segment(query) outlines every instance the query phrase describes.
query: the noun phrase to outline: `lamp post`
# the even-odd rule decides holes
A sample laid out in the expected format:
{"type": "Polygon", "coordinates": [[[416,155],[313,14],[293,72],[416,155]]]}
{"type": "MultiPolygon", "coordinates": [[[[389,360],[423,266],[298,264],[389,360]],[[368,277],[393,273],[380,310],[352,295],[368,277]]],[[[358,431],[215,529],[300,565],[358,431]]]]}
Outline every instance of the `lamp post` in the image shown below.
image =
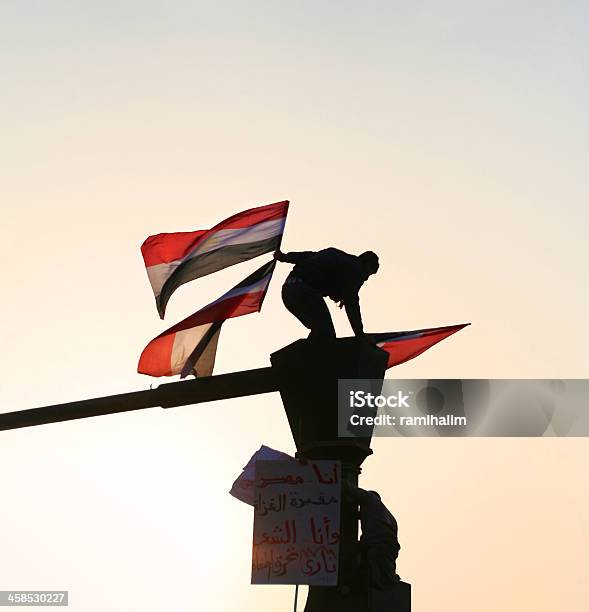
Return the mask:
{"type": "MultiPolygon", "coordinates": [[[[372,428],[365,429],[366,437],[338,438],[338,379],[361,379],[377,381],[378,388],[370,391],[379,394],[387,363],[388,354],[365,341],[355,338],[299,340],[271,354],[271,367],[262,368],[160,385],[155,389],[85,400],[45,407],[0,414],[0,430],[5,430],[147,408],[160,406],[166,408],[257,394],[279,391],[282,399],[297,451],[297,458],[339,460],[342,466],[342,480],[353,486],[357,486],[362,463],[373,452],[370,448],[372,428]]],[[[355,561],[358,539],[358,507],[344,496],[341,507],[340,534],[340,558],[337,587],[310,587],[305,612],[406,612],[410,610],[410,586],[401,582],[389,592],[368,592],[355,581],[355,561]]]]}
{"type": "MultiPolygon", "coordinates": [[[[374,394],[380,393],[389,354],[363,340],[355,338],[318,340],[300,340],[272,354],[271,361],[299,458],[340,460],[342,467],[342,481],[356,488],[363,461],[373,452],[370,448],[372,427],[365,429],[366,437],[338,438],[338,379],[362,379],[376,382],[378,388],[370,388],[374,394]]],[[[344,495],[342,500],[340,524],[340,557],[337,587],[310,587],[305,612],[404,612],[410,609],[410,586],[403,583],[387,596],[380,594],[375,597],[359,584],[357,579],[358,507],[344,495]],[[380,596],[383,600],[380,604],[375,600],[380,596]]]]}

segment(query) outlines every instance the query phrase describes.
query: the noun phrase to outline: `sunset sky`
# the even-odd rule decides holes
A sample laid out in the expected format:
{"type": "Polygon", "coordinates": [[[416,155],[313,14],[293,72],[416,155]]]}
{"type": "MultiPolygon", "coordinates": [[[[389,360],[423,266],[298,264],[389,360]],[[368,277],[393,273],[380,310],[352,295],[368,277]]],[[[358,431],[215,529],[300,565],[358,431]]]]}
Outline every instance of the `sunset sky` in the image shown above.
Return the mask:
{"type": "MultiPolygon", "coordinates": [[[[355,254],[370,248],[380,254],[382,268],[361,290],[365,329],[380,332],[471,322],[470,326],[412,362],[388,371],[395,378],[587,378],[589,331],[587,142],[589,137],[587,5],[574,1],[272,2],[4,0],[0,6],[2,159],[1,170],[3,293],[0,344],[3,348],[0,411],[9,411],[147,388],[165,382],[136,374],[138,356],[149,339],[223,293],[270,257],[265,256],[181,287],[171,299],[164,322],[159,319],[139,248],[148,234],[206,228],[241,209],[286,199],[292,201],[282,248],[307,251],[333,245],[355,254]]],[[[274,612],[292,610],[293,587],[250,586],[252,510],[226,493],[253,451],[263,444],[292,453],[294,448],[278,394],[168,410],[155,409],[0,433],[0,589],[69,589],[71,612],[249,611],[274,612]]],[[[379,439],[363,468],[364,487],[377,489],[400,522],[398,571],[412,586],[415,612],[587,612],[589,585],[589,445],[586,439],[379,439]]],[[[271,352],[306,334],[280,303],[280,286],[290,267],[280,264],[261,313],[227,322],[220,337],[216,373],[265,366],[271,352]]],[[[332,310],[339,335],[351,333],[343,312],[332,310]]]]}

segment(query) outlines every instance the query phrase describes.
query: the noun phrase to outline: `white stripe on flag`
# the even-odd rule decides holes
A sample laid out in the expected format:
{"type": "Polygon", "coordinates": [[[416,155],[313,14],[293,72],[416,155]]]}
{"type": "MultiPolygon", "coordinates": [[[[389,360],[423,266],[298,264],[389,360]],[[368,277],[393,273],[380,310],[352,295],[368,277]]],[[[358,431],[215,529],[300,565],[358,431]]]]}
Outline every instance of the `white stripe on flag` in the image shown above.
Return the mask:
{"type": "Polygon", "coordinates": [[[195,250],[185,257],[184,261],[213,250],[228,246],[260,241],[272,238],[282,233],[286,220],[286,216],[281,218],[263,222],[241,228],[225,229],[218,230],[212,233],[200,243],[196,246],[195,250]]]}
{"type": "Polygon", "coordinates": [[[249,293],[256,293],[265,291],[267,286],[271,279],[272,273],[270,273],[258,281],[255,282],[250,285],[242,287],[235,287],[216,300],[207,305],[207,309],[212,306],[216,305],[228,299],[249,293]]]}
{"type": "MultiPolygon", "coordinates": [[[[185,363],[200,341],[206,334],[212,325],[212,323],[203,325],[180,331],[175,334],[171,356],[171,370],[172,374],[180,374],[185,363]]],[[[199,377],[202,376],[208,376],[212,373],[214,364],[219,333],[218,331],[211,339],[203,353],[195,365],[199,377]]]]}

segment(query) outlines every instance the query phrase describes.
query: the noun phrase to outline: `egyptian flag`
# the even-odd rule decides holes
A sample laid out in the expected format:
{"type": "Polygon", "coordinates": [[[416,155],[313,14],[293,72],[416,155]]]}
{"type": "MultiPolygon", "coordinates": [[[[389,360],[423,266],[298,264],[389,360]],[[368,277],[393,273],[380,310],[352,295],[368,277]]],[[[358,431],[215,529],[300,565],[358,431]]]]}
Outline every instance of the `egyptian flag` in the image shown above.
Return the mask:
{"type": "Polygon", "coordinates": [[[439,342],[467,326],[470,323],[450,326],[433,328],[411,331],[371,334],[370,337],[376,342],[377,346],[389,353],[389,357],[387,368],[401,364],[419,355],[439,342]]]}
{"type": "Polygon", "coordinates": [[[182,378],[191,373],[201,376],[208,376],[212,373],[221,325],[226,319],[260,311],[275,265],[274,259],[260,268],[218,299],[161,334],[150,342],[142,352],[138,366],[138,372],[156,377],[180,374],[182,378]]]}
{"type": "Polygon", "coordinates": [[[166,306],[173,292],[182,284],[225,268],[275,250],[279,247],[284,230],[289,201],[282,201],[277,203],[250,209],[236,214],[221,222],[211,229],[189,232],[163,233],[148,237],[141,248],[149,279],[153,289],[160,318],[164,318],[166,306]]]}

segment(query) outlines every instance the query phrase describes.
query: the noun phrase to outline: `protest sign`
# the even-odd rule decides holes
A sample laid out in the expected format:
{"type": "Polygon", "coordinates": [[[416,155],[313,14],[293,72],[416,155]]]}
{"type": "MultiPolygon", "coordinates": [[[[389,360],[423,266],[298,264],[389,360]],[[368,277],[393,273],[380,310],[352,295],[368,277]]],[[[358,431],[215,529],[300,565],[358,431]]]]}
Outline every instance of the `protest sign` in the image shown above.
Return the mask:
{"type": "Polygon", "coordinates": [[[297,460],[256,461],[252,573],[251,584],[302,584],[326,586],[333,586],[337,584],[340,531],[341,466],[339,461],[310,461],[303,463],[297,460]]]}

